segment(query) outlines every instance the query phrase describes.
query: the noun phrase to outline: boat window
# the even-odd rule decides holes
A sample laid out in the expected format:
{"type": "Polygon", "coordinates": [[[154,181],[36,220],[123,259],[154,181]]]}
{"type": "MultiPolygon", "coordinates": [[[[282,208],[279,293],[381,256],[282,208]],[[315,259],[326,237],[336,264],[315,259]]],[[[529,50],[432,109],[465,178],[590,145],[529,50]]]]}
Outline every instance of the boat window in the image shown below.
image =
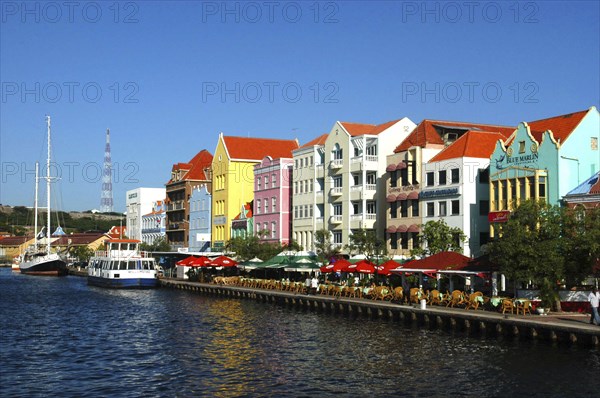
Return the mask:
{"type": "Polygon", "coordinates": [[[113,261],[112,260],[110,269],[114,270],[118,270],[118,261],[113,261]]]}
{"type": "Polygon", "coordinates": [[[128,268],[129,270],[133,270],[136,269],[136,262],[134,261],[129,261],[128,264],[128,268]]]}
{"type": "Polygon", "coordinates": [[[135,245],[134,243],[130,243],[129,246],[129,250],[135,250],[135,245]]]}
{"type": "Polygon", "coordinates": [[[122,270],[126,270],[127,268],[127,262],[125,261],[120,261],[119,269],[122,270]]]}
{"type": "Polygon", "coordinates": [[[142,260],[143,268],[144,269],[148,270],[151,269],[150,265],[150,261],[144,260],[143,262],[142,260]]]}

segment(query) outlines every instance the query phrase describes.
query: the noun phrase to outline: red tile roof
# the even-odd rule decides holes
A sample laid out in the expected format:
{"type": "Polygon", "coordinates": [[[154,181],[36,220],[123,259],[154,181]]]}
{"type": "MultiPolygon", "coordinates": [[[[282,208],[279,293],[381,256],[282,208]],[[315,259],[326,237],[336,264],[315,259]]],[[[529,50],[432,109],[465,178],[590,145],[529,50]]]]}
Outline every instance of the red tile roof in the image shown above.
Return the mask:
{"type": "Polygon", "coordinates": [[[231,160],[250,160],[260,162],[264,157],[269,156],[274,159],[283,158],[292,158],[292,151],[299,148],[297,140],[270,139],[264,138],[238,137],[236,136],[223,136],[223,140],[231,160]]]}
{"type": "MultiPolygon", "coordinates": [[[[207,181],[208,179],[205,173],[205,169],[210,169],[212,163],[213,155],[205,149],[204,149],[199,152],[187,163],[177,163],[172,166],[172,171],[182,170],[187,172],[182,176],[181,181],[188,180],[194,180],[207,181]]],[[[174,182],[169,180],[167,184],[174,182]]]]}
{"type": "MultiPolygon", "coordinates": [[[[253,218],[252,217],[253,213],[252,210],[252,206],[253,206],[252,202],[248,202],[244,204],[244,209],[246,210],[246,214],[245,219],[253,218]]],[[[242,215],[241,211],[234,219],[234,220],[238,220],[241,219],[242,215]]]]}
{"type": "Polygon", "coordinates": [[[340,123],[348,133],[352,136],[371,135],[375,135],[379,134],[396,123],[402,119],[398,119],[381,124],[377,125],[356,123],[346,122],[340,122],[340,123]]]}
{"type": "MultiPolygon", "coordinates": [[[[532,135],[538,143],[540,143],[544,132],[548,130],[551,130],[556,141],[558,141],[563,144],[570,135],[589,111],[589,110],[580,111],[572,113],[534,121],[527,123],[530,129],[532,135]]],[[[507,146],[511,144],[513,137],[511,137],[511,141],[507,142],[507,146]]]]}
{"type": "Polygon", "coordinates": [[[394,151],[396,153],[405,151],[414,146],[425,147],[429,144],[438,145],[444,145],[444,141],[435,128],[435,126],[453,127],[468,130],[498,132],[507,138],[515,131],[515,127],[464,122],[442,121],[425,119],[410,133],[403,142],[399,144],[394,151]]]}
{"type": "Polygon", "coordinates": [[[33,236],[6,236],[8,237],[4,237],[0,238],[0,246],[17,246],[21,245],[25,243],[29,240],[33,239],[33,236]]]}
{"type": "Polygon", "coordinates": [[[502,134],[493,132],[473,131],[469,131],[447,147],[430,159],[430,162],[466,157],[479,158],[490,158],[496,146],[497,141],[505,138],[502,134]]]}
{"type": "Polygon", "coordinates": [[[126,236],[126,226],[112,226],[110,230],[106,234],[111,238],[119,238],[123,236],[126,236]]]}
{"type": "Polygon", "coordinates": [[[329,134],[325,133],[299,147],[299,149],[310,147],[317,145],[324,145],[327,138],[329,134]]]}
{"type": "Polygon", "coordinates": [[[64,235],[60,236],[58,239],[52,242],[52,246],[80,245],[88,245],[98,240],[103,238],[108,241],[108,236],[102,233],[72,233],[74,234],[64,235]]]}

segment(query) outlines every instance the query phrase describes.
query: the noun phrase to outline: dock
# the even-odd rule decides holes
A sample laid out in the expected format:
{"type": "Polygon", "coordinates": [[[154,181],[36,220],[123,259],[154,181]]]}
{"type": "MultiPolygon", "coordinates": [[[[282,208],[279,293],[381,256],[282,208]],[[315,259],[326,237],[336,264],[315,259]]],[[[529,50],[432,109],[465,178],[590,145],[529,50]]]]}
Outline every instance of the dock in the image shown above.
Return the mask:
{"type": "Polygon", "coordinates": [[[428,306],[423,309],[418,305],[410,305],[367,299],[336,297],[321,295],[310,295],[299,293],[194,282],[165,278],[161,278],[160,283],[162,287],[187,291],[198,294],[251,300],[318,312],[340,314],[356,318],[367,317],[373,319],[380,319],[423,328],[444,330],[463,333],[469,336],[474,336],[542,341],[555,345],[565,345],[600,348],[600,326],[589,324],[590,315],[575,313],[552,313],[548,315],[519,315],[480,310],[468,310],[460,308],[449,308],[441,306],[428,306]]]}

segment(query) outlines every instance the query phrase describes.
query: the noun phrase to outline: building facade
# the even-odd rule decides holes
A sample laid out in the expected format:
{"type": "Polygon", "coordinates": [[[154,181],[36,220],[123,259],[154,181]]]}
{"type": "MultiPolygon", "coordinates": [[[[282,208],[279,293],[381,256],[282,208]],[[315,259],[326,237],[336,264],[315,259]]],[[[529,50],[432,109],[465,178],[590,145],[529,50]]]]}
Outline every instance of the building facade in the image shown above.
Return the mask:
{"type": "Polygon", "coordinates": [[[152,208],[152,211],[142,216],[142,222],[141,241],[148,244],[152,244],[159,239],[166,239],[166,207],[163,199],[155,202],[152,208]]]}
{"type": "MultiPolygon", "coordinates": [[[[452,206],[459,194],[455,186],[450,190],[436,188],[449,184],[458,184],[452,178],[452,171],[447,170],[448,165],[444,163],[444,169],[438,169],[440,164],[427,166],[428,162],[436,155],[450,146],[470,131],[498,133],[503,137],[509,137],[515,127],[425,119],[394,149],[393,153],[387,157],[385,199],[387,203],[386,220],[386,244],[388,253],[402,257],[410,257],[410,251],[420,245],[419,238],[422,224],[433,217],[439,217],[440,212],[448,214],[448,207],[444,208],[442,202],[447,202],[446,206],[452,206]],[[438,200],[437,207],[433,198],[446,196],[446,200],[438,200]],[[420,196],[422,190],[427,192],[424,197],[420,196]]],[[[452,165],[451,169],[458,168],[459,172],[466,166],[462,165],[452,165]]]]}
{"type": "Polygon", "coordinates": [[[211,241],[211,207],[212,197],[205,184],[192,188],[192,193],[190,197],[189,242],[188,246],[190,252],[201,252],[210,251],[211,241]]]}
{"type": "Polygon", "coordinates": [[[232,220],[231,225],[231,238],[244,238],[250,236],[254,233],[254,223],[253,206],[253,202],[248,202],[242,206],[239,214],[232,220]]]}
{"type": "Polygon", "coordinates": [[[587,110],[536,121],[528,123],[522,122],[507,142],[498,141],[491,157],[490,170],[490,218],[493,222],[490,228],[491,237],[494,233],[494,222],[501,222],[521,202],[528,199],[542,200],[552,205],[558,205],[563,197],[571,190],[579,185],[582,176],[588,176],[600,170],[600,153],[598,147],[598,140],[600,133],[600,119],[598,111],[594,106],[587,110]]]}
{"type": "Polygon", "coordinates": [[[600,208],[600,172],[597,172],[575,188],[569,192],[563,197],[563,201],[566,206],[570,208],[578,208],[580,207],[585,209],[600,208]]]}
{"type": "Polygon", "coordinates": [[[142,216],[151,212],[154,204],[165,199],[165,188],[137,188],[126,192],[126,225],[128,238],[142,241],[142,216]]]}
{"type": "Polygon", "coordinates": [[[212,191],[212,179],[211,168],[213,157],[207,150],[202,150],[195,155],[188,163],[178,163],[173,165],[170,179],[166,185],[166,209],[167,223],[166,232],[169,243],[173,249],[182,249],[188,246],[189,238],[190,207],[189,202],[192,192],[194,186],[205,185],[210,194],[212,191]]]}
{"type": "Polygon", "coordinates": [[[254,197],[254,165],[259,164],[266,155],[274,158],[290,158],[293,150],[298,148],[298,140],[288,140],[226,136],[220,133],[212,164],[213,179],[212,206],[212,231],[213,247],[221,249],[231,237],[231,222],[239,213],[243,205],[252,201],[254,197]]]}
{"type": "Polygon", "coordinates": [[[293,158],[280,158],[274,159],[268,156],[262,159],[261,163],[254,166],[254,208],[253,215],[255,232],[260,236],[261,241],[274,243],[289,244],[291,237],[291,192],[290,188],[292,178],[293,158]]]}

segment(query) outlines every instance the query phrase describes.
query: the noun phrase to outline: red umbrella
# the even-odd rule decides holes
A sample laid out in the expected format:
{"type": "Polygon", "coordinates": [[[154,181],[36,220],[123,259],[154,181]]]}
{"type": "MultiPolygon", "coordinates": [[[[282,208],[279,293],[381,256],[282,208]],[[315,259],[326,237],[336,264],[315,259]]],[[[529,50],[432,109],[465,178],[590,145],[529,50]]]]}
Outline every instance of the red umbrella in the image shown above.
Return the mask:
{"type": "Polygon", "coordinates": [[[401,266],[401,264],[393,260],[389,260],[384,263],[378,266],[377,265],[377,270],[378,274],[384,275],[387,276],[391,275],[391,270],[397,268],[401,266]]]}
{"type": "Polygon", "coordinates": [[[188,264],[189,266],[196,267],[200,267],[209,266],[207,265],[211,263],[211,261],[208,257],[202,256],[198,258],[196,258],[188,264]]]}
{"type": "Polygon", "coordinates": [[[333,272],[333,270],[334,264],[328,264],[320,267],[320,271],[323,273],[326,273],[333,272]]]}
{"type": "Polygon", "coordinates": [[[373,274],[375,271],[375,264],[372,263],[366,260],[362,260],[357,263],[356,264],[356,272],[369,274],[373,274]]]}
{"type": "Polygon", "coordinates": [[[234,260],[226,256],[219,256],[210,262],[209,266],[222,267],[229,267],[236,266],[237,262],[234,260]]]}
{"type": "Polygon", "coordinates": [[[183,266],[189,266],[189,265],[192,261],[196,259],[197,258],[193,256],[189,256],[185,258],[177,262],[176,261],[176,265],[183,266]]]}
{"type": "Polygon", "coordinates": [[[348,272],[349,267],[353,264],[348,261],[349,260],[343,259],[338,259],[333,265],[333,271],[336,272],[348,272]]]}

